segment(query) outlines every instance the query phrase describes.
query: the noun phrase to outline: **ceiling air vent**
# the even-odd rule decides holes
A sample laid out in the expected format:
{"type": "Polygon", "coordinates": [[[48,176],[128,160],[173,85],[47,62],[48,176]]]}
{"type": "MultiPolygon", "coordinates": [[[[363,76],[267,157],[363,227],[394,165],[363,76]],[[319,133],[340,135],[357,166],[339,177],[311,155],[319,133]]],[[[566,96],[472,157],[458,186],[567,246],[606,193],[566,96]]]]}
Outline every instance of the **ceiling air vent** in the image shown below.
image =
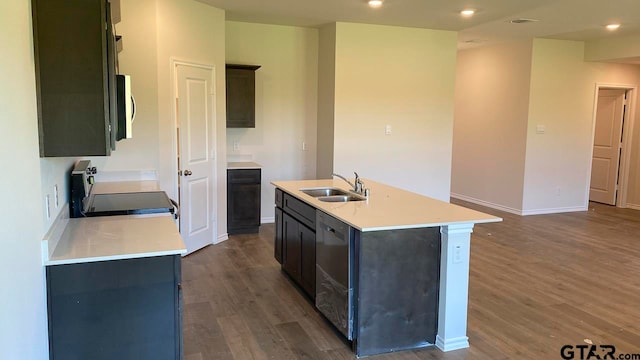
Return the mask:
{"type": "Polygon", "coordinates": [[[524,18],[518,18],[510,20],[509,21],[510,23],[515,24],[520,24],[533,22],[537,22],[540,21],[536,19],[524,18]]]}

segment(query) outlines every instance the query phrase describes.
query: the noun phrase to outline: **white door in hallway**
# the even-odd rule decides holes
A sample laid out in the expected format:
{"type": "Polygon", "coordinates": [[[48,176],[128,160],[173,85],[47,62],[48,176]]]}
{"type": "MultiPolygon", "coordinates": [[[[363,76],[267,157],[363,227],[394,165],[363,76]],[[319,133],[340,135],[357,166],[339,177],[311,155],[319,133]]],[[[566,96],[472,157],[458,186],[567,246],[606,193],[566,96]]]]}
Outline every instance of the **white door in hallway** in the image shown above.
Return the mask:
{"type": "Polygon", "coordinates": [[[180,233],[186,243],[188,254],[212,243],[216,233],[214,195],[215,191],[214,142],[214,135],[213,131],[215,122],[214,95],[214,73],[213,68],[191,65],[181,63],[175,65],[176,119],[178,146],[178,179],[180,206],[180,233]]]}
{"type": "Polygon", "coordinates": [[[616,201],[623,124],[625,100],[625,89],[600,89],[598,95],[594,140],[589,200],[614,205],[616,201]]]}

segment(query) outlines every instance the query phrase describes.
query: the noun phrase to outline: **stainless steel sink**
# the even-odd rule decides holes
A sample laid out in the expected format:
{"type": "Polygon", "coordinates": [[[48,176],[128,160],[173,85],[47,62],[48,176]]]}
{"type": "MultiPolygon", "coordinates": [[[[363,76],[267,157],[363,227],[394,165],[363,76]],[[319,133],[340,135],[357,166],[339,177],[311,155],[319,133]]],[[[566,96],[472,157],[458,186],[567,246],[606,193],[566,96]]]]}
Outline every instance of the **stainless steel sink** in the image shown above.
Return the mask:
{"type": "Polygon", "coordinates": [[[352,194],[349,194],[345,195],[323,196],[316,198],[320,201],[327,202],[340,202],[361,201],[366,200],[366,198],[358,195],[352,194]]]}
{"type": "Polygon", "coordinates": [[[349,195],[349,192],[338,188],[334,188],[315,188],[299,189],[304,193],[313,197],[328,197],[340,195],[342,196],[349,195]]]}

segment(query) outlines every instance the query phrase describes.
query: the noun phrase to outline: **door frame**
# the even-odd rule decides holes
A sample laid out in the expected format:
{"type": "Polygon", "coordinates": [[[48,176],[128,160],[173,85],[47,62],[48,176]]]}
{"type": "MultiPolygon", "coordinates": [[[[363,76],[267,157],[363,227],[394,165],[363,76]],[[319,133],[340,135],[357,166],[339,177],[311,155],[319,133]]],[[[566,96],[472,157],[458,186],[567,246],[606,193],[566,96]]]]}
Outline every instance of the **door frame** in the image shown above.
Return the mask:
{"type": "Polygon", "coordinates": [[[618,175],[618,187],[616,195],[616,207],[627,208],[627,196],[631,150],[636,109],[636,101],[638,86],[631,84],[597,83],[595,85],[591,135],[588,165],[588,179],[585,193],[586,195],[585,207],[588,209],[591,178],[593,153],[593,147],[595,140],[595,133],[597,110],[597,106],[600,89],[618,89],[627,91],[627,108],[624,114],[623,124],[622,149],[620,156],[618,175]]]}
{"type": "MultiPolygon", "coordinates": [[[[181,65],[201,68],[211,71],[211,82],[212,86],[210,96],[213,108],[212,114],[214,118],[211,124],[210,142],[212,145],[211,154],[213,163],[212,185],[214,190],[218,188],[217,169],[217,164],[218,160],[217,153],[217,117],[216,88],[216,67],[213,65],[171,57],[170,59],[171,93],[172,121],[171,141],[172,143],[171,162],[172,172],[171,180],[174,191],[180,200],[180,191],[178,184],[178,144],[177,126],[178,116],[176,103],[178,91],[178,85],[177,78],[178,74],[177,67],[181,65]]],[[[218,235],[218,215],[217,196],[213,198],[211,213],[213,218],[208,220],[212,222],[213,234],[210,244],[216,244],[218,235]]],[[[178,227],[180,224],[180,220],[178,220],[178,227]]]]}

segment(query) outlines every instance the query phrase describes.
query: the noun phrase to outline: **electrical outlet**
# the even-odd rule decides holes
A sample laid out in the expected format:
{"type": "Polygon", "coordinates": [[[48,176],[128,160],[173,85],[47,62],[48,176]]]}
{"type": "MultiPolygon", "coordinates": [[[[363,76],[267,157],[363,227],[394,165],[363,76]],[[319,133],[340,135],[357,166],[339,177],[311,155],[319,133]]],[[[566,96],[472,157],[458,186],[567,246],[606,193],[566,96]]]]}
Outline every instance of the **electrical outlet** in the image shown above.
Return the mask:
{"type": "Polygon", "coordinates": [[[460,245],[456,245],[454,248],[453,255],[453,263],[460,263],[463,261],[462,258],[462,253],[463,251],[461,246],[460,245]]]}
{"type": "Polygon", "coordinates": [[[555,194],[556,192],[556,196],[560,196],[561,192],[561,188],[562,187],[558,186],[556,188],[555,194]]]}
{"type": "Polygon", "coordinates": [[[50,219],[51,217],[50,200],[50,196],[47,194],[45,197],[45,205],[46,215],[47,219],[50,219]]]}
{"type": "Polygon", "coordinates": [[[386,125],[385,128],[385,135],[390,135],[392,132],[392,126],[390,125],[386,125]]]}
{"type": "Polygon", "coordinates": [[[235,152],[239,151],[240,145],[239,147],[239,142],[237,141],[233,141],[233,151],[235,152]]]}
{"type": "Polygon", "coordinates": [[[54,205],[57,210],[59,207],[59,199],[58,188],[58,184],[54,185],[54,205]]]}
{"type": "Polygon", "coordinates": [[[305,141],[303,141],[302,144],[302,150],[305,151],[307,150],[307,146],[305,141]]]}

